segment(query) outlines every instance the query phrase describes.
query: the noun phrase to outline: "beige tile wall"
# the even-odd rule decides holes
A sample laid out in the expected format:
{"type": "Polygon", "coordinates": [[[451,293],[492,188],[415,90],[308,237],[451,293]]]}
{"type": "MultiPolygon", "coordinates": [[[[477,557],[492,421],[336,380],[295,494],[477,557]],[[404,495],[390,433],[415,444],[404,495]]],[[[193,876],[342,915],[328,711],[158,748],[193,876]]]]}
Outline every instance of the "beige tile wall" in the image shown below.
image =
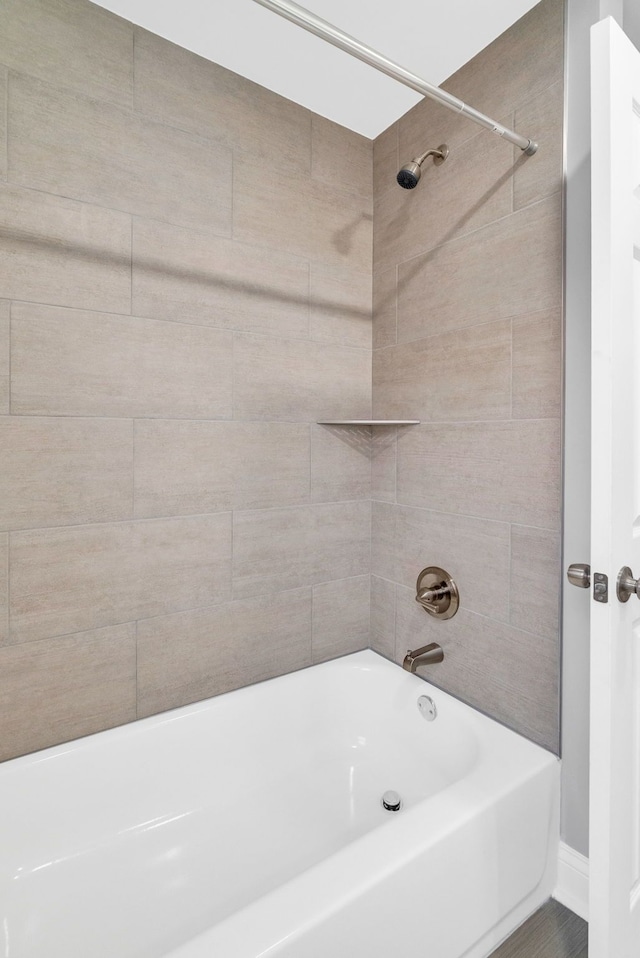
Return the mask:
{"type": "Polygon", "coordinates": [[[425,100],[374,141],[373,416],[422,419],[422,425],[405,429],[373,459],[372,593],[372,643],[381,653],[400,661],[407,650],[437,640],[445,649],[445,663],[423,671],[429,679],[552,749],[558,748],[559,649],[562,231],[563,3],[559,0],[544,0],[443,85],[446,90],[540,142],[539,152],[532,158],[425,100]],[[461,610],[455,618],[439,624],[414,603],[416,577],[424,565],[443,565],[455,578],[461,590],[461,610]],[[439,167],[427,165],[418,189],[404,194],[393,182],[399,165],[428,148],[448,143],[451,156],[439,167]]]}
{"type": "Polygon", "coordinates": [[[369,645],[370,459],[341,435],[314,424],[318,418],[368,416],[371,411],[372,143],[83,0],[8,0],[0,5],[0,682],[0,759],[9,757],[266,678],[369,645]]]}
{"type": "Polygon", "coordinates": [[[427,641],[442,641],[447,657],[429,678],[551,748],[557,747],[558,627],[561,354],[562,0],[545,0],[444,85],[456,95],[542,142],[532,159],[425,100],[372,143],[83,0],[6,0],[0,6],[0,611],[0,758],[7,758],[318,662],[369,645],[392,659],[427,641]],[[460,582],[463,608],[450,623],[435,623],[412,601],[415,577],[429,563],[444,564],[460,582]],[[404,194],[394,183],[399,163],[443,141],[452,148],[447,164],[427,168],[418,191],[404,194]],[[361,418],[421,418],[421,427],[365,431],[315,425],[321,418],[361,418]]]}

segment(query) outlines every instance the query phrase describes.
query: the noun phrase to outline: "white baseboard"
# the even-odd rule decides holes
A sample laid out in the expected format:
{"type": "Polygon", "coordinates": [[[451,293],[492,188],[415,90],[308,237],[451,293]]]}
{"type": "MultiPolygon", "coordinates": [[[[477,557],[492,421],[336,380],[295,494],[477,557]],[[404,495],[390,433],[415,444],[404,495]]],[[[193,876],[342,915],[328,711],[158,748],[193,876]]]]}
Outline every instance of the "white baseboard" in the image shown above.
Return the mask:
{"type": "Polygon", "coordinates": [[[589,862],[587,858],[564,843],[560,842],[558,861],[558,869],[557,884],[553,896],[559,902],[584,919],[588,921],[589,882],[589,862]]]}

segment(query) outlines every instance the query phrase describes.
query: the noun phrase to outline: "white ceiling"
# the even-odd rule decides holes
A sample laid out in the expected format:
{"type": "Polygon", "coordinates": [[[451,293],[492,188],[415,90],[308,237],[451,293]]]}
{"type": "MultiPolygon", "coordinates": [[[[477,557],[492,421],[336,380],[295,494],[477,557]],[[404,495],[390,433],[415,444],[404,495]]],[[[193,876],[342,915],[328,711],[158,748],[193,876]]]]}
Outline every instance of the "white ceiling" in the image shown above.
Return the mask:
{"type": "MultiPolygon", "coordinates": [[[[419,100],[419,95],[250,0],[93,0],[101,6],[204,57],[222,65],[314,111],[373,139],[419,100]]],[[[431,83],[438,85],[535,5],[535,0],[376,0],[304,0],[302,5],[431,83]]],[[[483,103],[469,104],[483,112],[483,103]]]]}

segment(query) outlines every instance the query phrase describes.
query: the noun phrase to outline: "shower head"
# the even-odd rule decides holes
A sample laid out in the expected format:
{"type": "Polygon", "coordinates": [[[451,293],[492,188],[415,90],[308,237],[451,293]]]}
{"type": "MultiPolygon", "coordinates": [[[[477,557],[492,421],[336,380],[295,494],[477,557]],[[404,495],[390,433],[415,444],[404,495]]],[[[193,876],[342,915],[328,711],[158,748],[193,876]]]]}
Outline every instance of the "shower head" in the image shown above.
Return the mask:
{"type": "Polygon", "coordinates": [[[397,181],[400,186],[405,189],[414,189],[417,185],[420,179],[423,163],[427,157],[433,156],[435,165],[441,165],[445,160],[449,153],[449,149],[446,144],[442,144],[435,150],[431,149],[403,166],[397,174],[397,181]]]}
{"type": "Polygon", "coordinates": [[[405,189],[412,189],[416,187],[419,181],[421,174],[421,166],[415,159],[401,168],[397,175],[397,181],[400,186],[405,189]]]}

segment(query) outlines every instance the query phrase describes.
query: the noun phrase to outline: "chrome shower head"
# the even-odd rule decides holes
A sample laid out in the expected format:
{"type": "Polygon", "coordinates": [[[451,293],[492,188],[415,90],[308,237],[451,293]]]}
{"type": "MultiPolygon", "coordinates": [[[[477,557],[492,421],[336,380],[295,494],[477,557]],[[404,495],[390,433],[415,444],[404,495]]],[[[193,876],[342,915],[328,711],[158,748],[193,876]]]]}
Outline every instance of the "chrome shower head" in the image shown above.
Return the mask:
{"type": "Polygon", "coordinates": [[[397,181],[400,186],[405,189],[414,189],[418,184],[421,174],[421,164],[416,160],[412,160],[400,169],[397,175],[397,181]]]}
{"type": "Polygon", "coordinates": [[[435,150],[431,149],[403,166],[397,174],[397,181],[400,186],[405,189],[414,189],[419,182],[422,170],[422,165],[427,157],[433,156],[435,165],[441,165],[445,160],[449,153],[449,149],[446,144],[442,144],[435,150]]]}

